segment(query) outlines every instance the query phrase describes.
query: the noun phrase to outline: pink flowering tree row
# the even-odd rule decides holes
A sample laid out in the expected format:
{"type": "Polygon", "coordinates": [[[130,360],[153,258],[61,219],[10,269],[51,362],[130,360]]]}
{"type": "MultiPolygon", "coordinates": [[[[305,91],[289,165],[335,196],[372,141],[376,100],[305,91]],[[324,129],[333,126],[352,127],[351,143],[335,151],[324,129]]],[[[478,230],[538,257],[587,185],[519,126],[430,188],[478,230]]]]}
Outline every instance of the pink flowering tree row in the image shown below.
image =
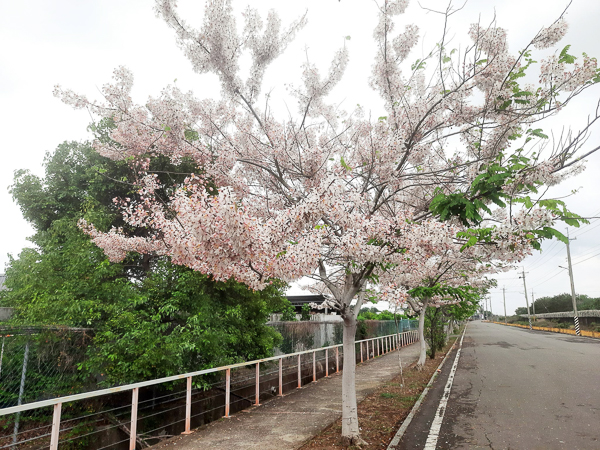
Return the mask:
{"type": "Polygon", "coordinates": [[[95,143],[98,152],[111,158],[131,161],[139,191],[135,198],[119,199],[127,223],[150,230],[148,237],[130,237],[117,229],[102,231],[87,223],[80,224],[113,262],[123,259],[128,251],[166,255],[174,262],[223,280],[233,278],[259,290],[276,278],[290,282],[308,276],[330,295],[329,306],[340,312],[344,322],[343,420],[341,434],[347,443],[361,443],[357,414],[354,362],[356,319],[370,285],[382,297],[412,302],[416,309],[462,298],[458,293],[485,282],[485,275],[525,258],[544,238],[561,237],[552,227],[557,220],[578,221],[559,201],[544,200],[537,193],[541,187],[555,184],[582,169],[581,158],[597,149],[581,147],[597,115],[586,126],[540,154],[532,151],[547,136],[536,123],[565,109],[570,100],[598,81],[596,60],[585,55],[577,60],[565,49],[536,65],[531,52],[556,45],[568,29],[562,17],[535,35],[528,46],[515,55],[508,50],[505,30],[496,26],[473,25],[468,32],[471,44],[457,52],[446,50],[445,35],[427,57],[410,65],[410,53],[420,40],[418,27],[412,24],[397,32],[394,20],[406,9],[407,1],[380,1],[374,39],[378,43],[369,83],[385,103],[385,114],[373,121],[360,110],[345,112],[334,107],[327,98],[344,74],[350,56],[347,47],[335,52],[329,69],[324,71],[307,61],[300,68],[301,83],[289,91],[297,106],[287,117],[277,117],[265,105],[261,84],[266,70],[306,22],[305,16],[285,27],[273,11],[264,20],[252,7],[245,10],[240,28],[229,0],[207,2],[203,23],[196,29],[178,14],[174,0],[156,0],[156,12],[173,29],[177,42],[198,74],[215,73],[221,82],[222,97],[220,101],[202,100],[171,85],[142,105],[131,100],[132,74],[125,68],[116,69],[113,82],[102,87],[103,98],[99,102],[57,87],[56,93],[63,101],[114,123],[109,140],[95,143]],[[148,159],[159,156],[194,162],[199,169],[178,186],[160,186],[157,175],[149,170],[148,159]],[[407,294],[411,289],[438,286],[436,292],[411,298],[407,294]],[[539,71],[539,83],[520,85],[524,74],[539,71]],[[251,60],[246,76],[240,69],[242,55],[251,60]]]}

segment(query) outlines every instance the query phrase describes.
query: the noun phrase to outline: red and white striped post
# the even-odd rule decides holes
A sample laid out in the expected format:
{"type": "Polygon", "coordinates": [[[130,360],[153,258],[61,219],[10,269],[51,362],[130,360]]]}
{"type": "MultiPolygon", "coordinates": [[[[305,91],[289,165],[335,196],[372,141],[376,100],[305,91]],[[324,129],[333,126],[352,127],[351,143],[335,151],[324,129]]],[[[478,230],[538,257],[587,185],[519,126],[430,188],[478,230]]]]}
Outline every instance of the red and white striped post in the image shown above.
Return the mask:
{"type": "Polygon", "coordinates": [[[186,390],[186,408],[185,427],[185,431],[181,434],[191,434],[191,404],[192,382],[192,376],[187,377],[186,390]]]}
{"type": "Polygon", "coordinates": [[[59,437],[60,429],[60,423],[61,415],[62,403],[58,403],[54,405],[52,425],[50,447],[51,450],[57,450],[58,448],[59,437]]]}
{"type": "Polygon", "coordinates": [[[316,353],[317,352],[313,351],[313,382],[316,382],[316,353]]]}
{"type": "Polygon", "coordinates": [[[325,349],[325,366],[326,372],[325,377],[329,377],[329,370],[328,365],[329,361],[328,356],[328,349],[325,349]]]}
{"type": "Polygon", "coordinates": [[[137,422],[138,408],[139,388],[134,388],[132,391],[132,406],[131,413],[130,436],[130,442],[129,449],[133,450],[137,449],[136,448],[137,422]]]}
{"type": "Polygon", "coordinates": [[[226,382],[225,403],[225,418],[229,418],[231,416],[229,415],[230,409],[230,368],[226,368],[226,382]]]}
{"type": "Polygon", "coordinates": [[[260,404],[260,368],[259,364],[261,363],[256,363],[256,367],[255,370],[256,372],[255,377],[256,381],[255,392],[255,406],[259,406],[260,404]]]}
{"type": "Polygon", "coordinates": [[[297,358],[298,362],[297,379],[298,384],[297,387],[299,390],[302,386],[301,385],[302,382],[301,377],[301,355],[299,354],[297,358]]]}

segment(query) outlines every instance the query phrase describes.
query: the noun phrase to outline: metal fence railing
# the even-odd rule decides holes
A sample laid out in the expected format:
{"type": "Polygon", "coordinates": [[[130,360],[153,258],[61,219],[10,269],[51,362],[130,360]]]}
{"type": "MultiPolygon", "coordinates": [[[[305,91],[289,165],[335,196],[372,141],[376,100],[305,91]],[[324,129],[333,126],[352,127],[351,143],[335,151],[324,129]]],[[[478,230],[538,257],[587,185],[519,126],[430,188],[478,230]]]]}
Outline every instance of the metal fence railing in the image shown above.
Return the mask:
{"type": "MultiPolygon", "coordinates": [[[[98,450],[109,448],[134,450],[145,447],[180,433],[189,433],[191,429],[221,417],[225,417],[274,396],[279,396],[343,369],[343,345],[339,344],[241,363],[115,387],[14,405],[0,409],[0,449],[11,448],[23,444],[48,447],[52,449],[63,448],[92,448],[98,450]],[[15,432],[14,425],[27,413],[27,426],[15,432]],[[200,377],[204,377],[202,383],[194,384],[200,377]],[[213,377],[207,382],[207,376],[213,377]]],[[[418,341],[418,331],[410,331],[355,341],[355,362],[363,362],[418,341]]]]}

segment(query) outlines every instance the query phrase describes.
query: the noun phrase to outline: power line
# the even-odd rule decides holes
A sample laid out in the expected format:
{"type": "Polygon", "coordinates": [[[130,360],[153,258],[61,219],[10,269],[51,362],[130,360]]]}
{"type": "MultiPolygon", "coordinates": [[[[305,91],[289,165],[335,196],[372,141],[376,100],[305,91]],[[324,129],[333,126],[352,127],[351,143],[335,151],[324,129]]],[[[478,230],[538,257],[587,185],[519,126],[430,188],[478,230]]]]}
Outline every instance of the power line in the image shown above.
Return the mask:
{"type": "Polygon", "coordinates": [[[598,253],[596,254],[591,256],[587,258],[576,263],[571,264],[573,265],[576,265],[586,261],[600,255],[600,253],[598,253]]]}

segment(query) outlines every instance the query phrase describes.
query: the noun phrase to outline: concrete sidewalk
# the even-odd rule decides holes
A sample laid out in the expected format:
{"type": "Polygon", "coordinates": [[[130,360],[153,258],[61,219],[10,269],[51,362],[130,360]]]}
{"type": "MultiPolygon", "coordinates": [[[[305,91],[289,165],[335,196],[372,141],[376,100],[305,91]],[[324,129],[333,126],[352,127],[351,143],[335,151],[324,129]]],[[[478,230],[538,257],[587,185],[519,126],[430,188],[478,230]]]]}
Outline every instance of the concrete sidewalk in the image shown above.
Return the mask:
{"type": "MultiPolygon", "coordinates": [[[[201,449],[222,450],[249,449],[274,450],[295,450],[307,440],[327,427],[341,416],[341,385],[342,377],[340,373],[307,385],[284,396],[275,398],[258,407],[240,412],[228,419],[222,419],[196,429],[191,435],[175,437],[150,448],[161,449],[176,447],[183,450],[201,449]]],[[[356,378],[357,397],[359,402],[380,386],[400,373],[397,353],[393,352],[357,365],[356,378]]],[[[418,360],[419,346],[418,342],[400,350],[403,368],[418,360]]]]}

